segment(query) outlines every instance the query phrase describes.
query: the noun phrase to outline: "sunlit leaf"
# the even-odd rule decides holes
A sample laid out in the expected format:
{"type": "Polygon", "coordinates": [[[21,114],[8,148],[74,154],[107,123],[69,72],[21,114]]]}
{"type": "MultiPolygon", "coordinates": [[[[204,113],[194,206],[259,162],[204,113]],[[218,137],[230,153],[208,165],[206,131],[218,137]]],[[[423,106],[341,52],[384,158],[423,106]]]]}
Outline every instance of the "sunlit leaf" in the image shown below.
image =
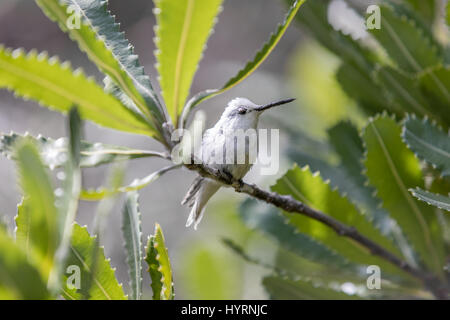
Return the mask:
{"type": "Polygon", "coordinates": [[[40,272],[28,262],[27,256],[21,244],[16,244],[3,228],[0,228],[0,299],[4,300],[9,299],[46,299],[51,298],[46,287],[46,281],[42,279],[40,272]]]}
{"type": "Polygon", "coordinates": [[[0,47],[0,88],[5,88],[26,99],[31,99],[48,108],[61,112],[66,113],[74,106],[78,107],[81,115],[84,119],[92,121],[100,125],[114,129],[138,134],[149,135],[153,134],[151,127],[141,118],[131,112],[112,96],[105,93],[93,80],[88,78],[80,71],[74,72],[68,63],[61,64],[57,58],[49,58],[45,53],[39,54],[33,50],[26,55],[20,50],[13,51],[0,47]]]}
{"type": "Polygon", "coordinates": [[[149,267],[148,271],[152,280],[151,285],[153,292],[153,300],[174,300],[174,292],[172,271],[164,238],[160,225],[156,223],[154,235],[151,235],[148,239],[146,250],[146,255],[145,259],[149,267]]]}
{"type": "Polygon", "coordinates": [[[271,35],[269,39],[260,50],[256,54],[252,60],[248,62],[244,68],[242,69],[223,86],[219,89],[214,89],[206,90],[195,95],[189,100],[184,108],[182,116],[183,121],[185,121],[191,109],[203,101],[221,93],[233,87],[238,84],[246,78],[260,66],[273,50],[280,40],[305,0],[296,0],[291,6],[283,22],[278,27],[276,31],[271,35]]]}
{"type": "Polygon", "coordinates": [[[137,115],[141,115],[147,120],[146,124],[154,137],[162,139],[160,130],[163,122],[163,114],[151,85],[148,77],[144,75],[143,69],[139,64],[136,56],[133,52],[132,47],[124,37],[123,33],[119,32],[119,25],[115,23],[114,19],[107,10],[107,2],[98,0],[36,0],[36,2],[50,19],[58,23],[61,29],[68,34],[97,66],[101,71],[111,78],[124,94],[131,98],[139,111],[130,110],[137,115]],[[68,23],[78,16],[81,20],[79,27],[69,27],[68,23]]]}
{"type": "Polygon", "coordinates": [[[155,41],[156,47],[157,69],[159,73],[159,80],[166,107],[175,125],[188,96],[192,81],[208,39],[216,22],[216,17],[221,9],[222,0],[188,0],[184,1],[154,0],[157,25],[155,41]]]}
{"type": "Polygon", "coordinates": [[[63,281],[63,289],[62,294],[65,299],[70,300],[80,300],[84,296],[81,292],[82,288],[86,286],[91,276],[93,277],[93,283],[89,291],[89,299],[94,300],[122,300],[126,299],[122,286],[116,279],[114,269],[111,268],[109,259],[106,259],[102,247],[99,251],[97,258],[96,269],[95,274],[91,275],[91,270],[88,266],[92,266],[92,254],[95,243],[95,237],[91,237],[88,232],[86,227],[82,227],[77,224],[74,224],[69,256],[66,262],[66,270],[63,281]],[[75,273],[69,266],[74,266],[80,269],[80,288],[75,287],[76,283],[72,278],[75,273]]]}
{"type": "MultiPolygon", "coordinates": [[[[93,167],[114,162],[150,157],[168,158],[167,154],[159,152],[133,149],[125,147],[99,143],[93,143],[85,141],[81,141],[80,150],[80,167],[93,167]]],[[[13,133],[0,135],[0,152],[9,158],[14,158],[13,145],[25,137],[33,141],[38,147],[40,154],[45,165],[51,168],[57,168],[63,166],[68,157],[68,140],[65,138],[60,138],[56,140],[41,136],[33,137],[29,135],[25,136],[13,133]]]]}
{"type": "Polygon", "coordinates": [[[126,186],[119,187],[115,189],[113,189],[106,187],[101,187],[96,189],[92,189],[82,190],[81,195],[81,199],[88,201],[98,201],[103,199],[108,196],[119,193],[123,193],[140,190],[156,180],[165,173],[172,170],[180,167],[182,165],[173,165],[161,169],[143,178],[139,179],[134,179],[132,183],[126,186]]]}
{"type": "Polygon", "coordinates": [[[18,208],[18,214],[16,217],[16,237],[18,245],[22,247],[29,259],[39,270],[43,278],[46,282],[54,265],[55,253],[58,247],[60,239],[58,210],[55,206],[55,201],[54,190],[47,172],[40,159],[36,147],[29,141],[23,141],[16,149],[16,160],[20,186],[22,190],[24,199],[18,208]]]}

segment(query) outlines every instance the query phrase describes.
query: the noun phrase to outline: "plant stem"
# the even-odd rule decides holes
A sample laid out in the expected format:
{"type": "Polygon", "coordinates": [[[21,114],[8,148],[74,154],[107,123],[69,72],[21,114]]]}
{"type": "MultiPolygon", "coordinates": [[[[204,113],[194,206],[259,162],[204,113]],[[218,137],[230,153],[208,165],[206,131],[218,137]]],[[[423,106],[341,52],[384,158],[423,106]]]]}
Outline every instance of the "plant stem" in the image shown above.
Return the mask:
{"type": "Polygon", "coordinates": [[[212,179],[234,188],[236,192],[247,194],[255,198],[275,206],[287,212],[304,215],[309,217],[322,223],[333,229],[338,235],[352,239],[368,249],[371,253],[384,259],[418,279],[422,281],[428,290],[438,299],[449,299],[449,291],[438,278],[434,275],[414,267],[363,235],[355,228],[347,225],[320,211],[314,209],[295,199],[291,196],[281,195],[277,193],[263,190],[253,184],[246,183],[241,180],[236,180],[222,174],[217,170],[201,164],[184,164],[188,169],[196,171],[202,176],[212,179]]]}

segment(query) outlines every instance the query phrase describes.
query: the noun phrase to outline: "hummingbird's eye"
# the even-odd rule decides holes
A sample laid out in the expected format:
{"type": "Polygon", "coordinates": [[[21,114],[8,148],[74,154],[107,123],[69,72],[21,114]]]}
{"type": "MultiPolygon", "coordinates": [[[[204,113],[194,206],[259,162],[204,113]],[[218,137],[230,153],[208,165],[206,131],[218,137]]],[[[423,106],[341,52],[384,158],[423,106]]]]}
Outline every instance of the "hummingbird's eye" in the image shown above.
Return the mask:
{"type": "Polygon", "coordinates": [[[242,115],[245,114],[246,114],[247,110],[245,107],[239,107],[237,111],[239,115],[240,114],[242,115]]]}

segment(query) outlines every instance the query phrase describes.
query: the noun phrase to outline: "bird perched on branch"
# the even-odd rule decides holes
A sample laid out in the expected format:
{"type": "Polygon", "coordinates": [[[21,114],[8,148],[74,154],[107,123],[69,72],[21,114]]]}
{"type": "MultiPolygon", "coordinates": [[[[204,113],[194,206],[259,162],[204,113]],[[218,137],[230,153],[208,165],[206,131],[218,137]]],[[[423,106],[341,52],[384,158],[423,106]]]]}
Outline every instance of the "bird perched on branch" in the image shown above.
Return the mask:
{"type": "MultiPolygon", "coordinates": [[[[235,98],[229,102],[218,122],[211,128],[205,131],[202,140],[199,152],[202,163],[218,171],[223,175],[236,180],[242,179],[247,173],[256,159],[257,153],[257,133],[256,131],[260,115],[265,111],[273,107],[282,105],[291,102],[296,99],[287,99],[275,102],[265,105],[258,105],[245,98],[235,98]]],[[[224,185],[217,181],[204,177],[198,176],[193,182],[182,202],[182,205],[187,204],[192,208],[186,224],[187,227],[194,225],[194,229],[196,229],[203,216],[205,206],[210,198],[224,185]]]]}

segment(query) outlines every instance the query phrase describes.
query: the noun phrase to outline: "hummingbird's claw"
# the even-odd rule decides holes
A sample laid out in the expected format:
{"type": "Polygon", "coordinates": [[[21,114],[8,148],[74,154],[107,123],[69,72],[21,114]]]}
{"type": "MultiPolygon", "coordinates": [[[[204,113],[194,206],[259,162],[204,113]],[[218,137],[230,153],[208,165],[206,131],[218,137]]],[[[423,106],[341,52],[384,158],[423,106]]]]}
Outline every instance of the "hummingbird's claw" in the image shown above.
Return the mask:
{"type": "Polygon", "coordinates": [[[220,174],[222,178],[230,183],[232,183],[234,179],[233,175],[227,170],[225,169],[221,169],[220,172],[220,174]]]}

